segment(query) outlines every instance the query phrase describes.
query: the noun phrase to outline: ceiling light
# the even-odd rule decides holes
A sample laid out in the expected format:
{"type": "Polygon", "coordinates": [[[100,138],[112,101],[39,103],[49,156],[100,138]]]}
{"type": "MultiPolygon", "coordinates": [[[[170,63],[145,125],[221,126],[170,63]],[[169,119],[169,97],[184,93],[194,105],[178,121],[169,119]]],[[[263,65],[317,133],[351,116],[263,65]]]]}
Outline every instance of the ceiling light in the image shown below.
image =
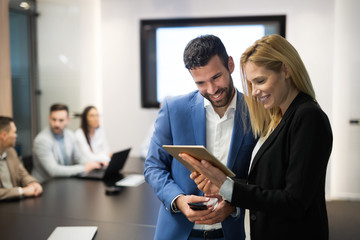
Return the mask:
{"type": "Polygon", "coordinates": [[[19,6],[26,10],[29,10],[31,6],[30,5],[28,2],[24,2],[24,1],[20,3],[19,6]]]}

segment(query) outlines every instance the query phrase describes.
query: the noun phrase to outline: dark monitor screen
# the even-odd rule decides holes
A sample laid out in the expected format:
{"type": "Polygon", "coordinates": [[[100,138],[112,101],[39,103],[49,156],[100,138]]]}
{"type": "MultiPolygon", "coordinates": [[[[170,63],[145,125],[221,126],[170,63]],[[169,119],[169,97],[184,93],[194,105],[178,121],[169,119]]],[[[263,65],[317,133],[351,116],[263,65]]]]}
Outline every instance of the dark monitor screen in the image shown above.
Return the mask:
{"type": "Polygon", "coordinates": [[[235,87],[242,91],[240,76],[239,65],[241,54],[258,39],[265,35],[272,34],[278,34],[285,37],[285,23],[286,17],[283,15],[279,16],[234,17],[222,18],[206,18],[182,19],[141,20],[141,97],[142,107],[147,108],[158,107],[160,102],[166,97],[184,94],[197,89],[190,74],[183,64],[183,53],[186,46],[189,41],[201,35],[212,34],[218,36],[224,44],[229,55],[233,57],[235,64],[235,69],[232,75],[235,87]]]}

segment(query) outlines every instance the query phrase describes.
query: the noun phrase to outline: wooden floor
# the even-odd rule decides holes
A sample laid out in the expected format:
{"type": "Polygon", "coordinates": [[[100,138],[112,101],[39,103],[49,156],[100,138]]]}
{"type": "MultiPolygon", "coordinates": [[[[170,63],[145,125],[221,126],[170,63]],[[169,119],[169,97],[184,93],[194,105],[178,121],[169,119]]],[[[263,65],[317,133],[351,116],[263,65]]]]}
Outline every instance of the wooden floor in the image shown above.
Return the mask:
{"type": "Polygon", "coordinates": [[[360,240],[360,201],[328,201],[327,205],[329,224],[330,240],[360,240]]]}

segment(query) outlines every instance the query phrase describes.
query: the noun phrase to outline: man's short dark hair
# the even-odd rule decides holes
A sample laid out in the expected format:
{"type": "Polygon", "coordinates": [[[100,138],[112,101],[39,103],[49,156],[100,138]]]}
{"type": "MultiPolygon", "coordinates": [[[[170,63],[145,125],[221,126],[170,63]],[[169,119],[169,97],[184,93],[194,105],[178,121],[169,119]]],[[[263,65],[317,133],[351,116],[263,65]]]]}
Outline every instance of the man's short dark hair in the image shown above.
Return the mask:
{"type": "Polygon", "coordinates": [[[53,104],[50,108],[50,114],[55,111],[59,111],[64,110],[68,113],[66,114],[69,114],[69,110],[67,106],[65,104],[55,103],[57,104],[53,104]]]}
{"type": "Polygon", "coordinates": [[[216,55],[219,56],[224,66],[229,70],[228,65],[228,55],[226,51],[225,47],[222,42],[217,36],[211,35],[204,35],[196,38],[190,41],[187,45],[185,49],[183,58],[185,66],[189,71],[195,68],[200,67],[207,65],[210,59],[216,55]]]}
{"type": "Polygon", "coordinates": [[[12,119],[14,118],[4,116],[0,116],[0,132],[4,130],[7,132],[10,130],[10,123],[15,121],[12,119]]]}

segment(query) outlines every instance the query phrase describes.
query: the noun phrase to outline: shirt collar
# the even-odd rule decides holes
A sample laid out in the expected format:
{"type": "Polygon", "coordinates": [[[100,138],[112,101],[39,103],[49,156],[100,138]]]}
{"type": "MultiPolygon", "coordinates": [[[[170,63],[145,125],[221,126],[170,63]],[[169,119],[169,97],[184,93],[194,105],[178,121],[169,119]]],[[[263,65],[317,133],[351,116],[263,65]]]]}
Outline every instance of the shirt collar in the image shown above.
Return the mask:
{"type": "Polygon", "coordinates": [[[0,160],[6,160],[7,154],[5,150],[3,153],[3,154],[0,155],[0,160]]]}
{"type": "MultiPolygon", "coordinates": [[[[224,115],[226,115],[236,110],[236,106],[237,100],[236,102],[237,96],[237,90],[235,87],[235,93],[226,111],[224,115]]],[[[208,99],[204,98],[204,107],[207,108],[211,107],[214,111],[212,104],[211,103],[208,99]]]]}
{"type": "Polygon", "coordinates": [[[52,133],[56,140],[62,140],[64,138],[64,134],[59,135],[61,134],[56,134],[52,132],[52,133]]]}

